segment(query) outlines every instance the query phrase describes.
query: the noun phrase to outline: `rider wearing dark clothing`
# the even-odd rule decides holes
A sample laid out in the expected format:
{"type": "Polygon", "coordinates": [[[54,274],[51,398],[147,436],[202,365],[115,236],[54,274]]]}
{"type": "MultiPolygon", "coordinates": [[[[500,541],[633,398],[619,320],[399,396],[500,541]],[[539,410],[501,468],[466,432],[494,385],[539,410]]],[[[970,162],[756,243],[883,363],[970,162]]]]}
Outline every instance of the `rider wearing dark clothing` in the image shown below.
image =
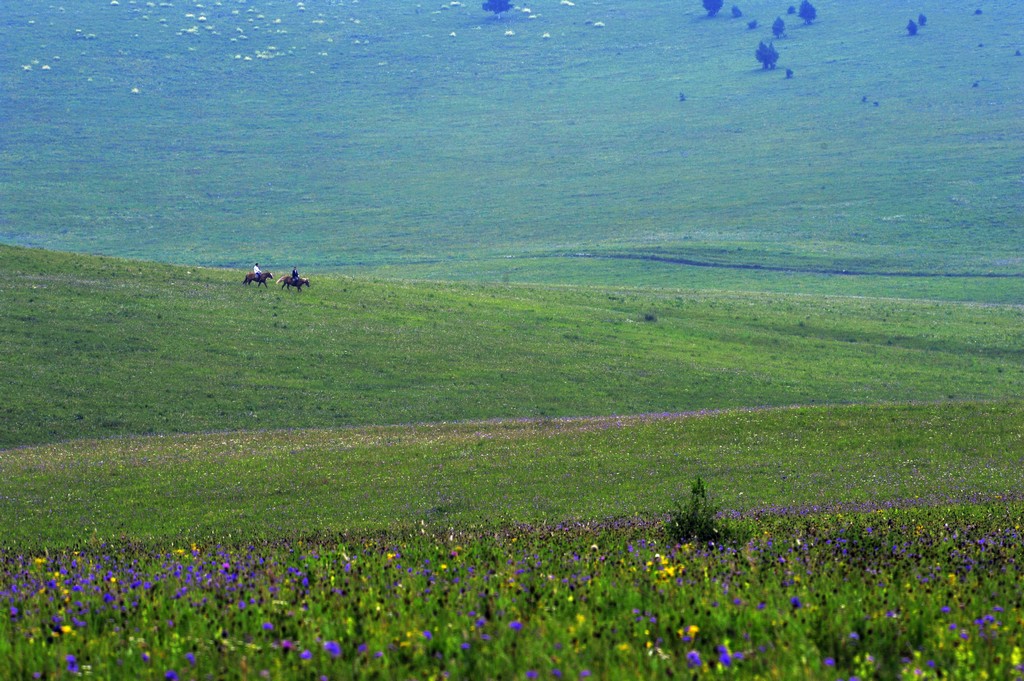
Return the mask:
{"type": "Polygon", "coordinates": [[[297,268],[293,267],[292,273],[291,275],[292,279],[292,283],[293,285],[297,285],[299,281],[299,276],[297,270],[297,268]]]}

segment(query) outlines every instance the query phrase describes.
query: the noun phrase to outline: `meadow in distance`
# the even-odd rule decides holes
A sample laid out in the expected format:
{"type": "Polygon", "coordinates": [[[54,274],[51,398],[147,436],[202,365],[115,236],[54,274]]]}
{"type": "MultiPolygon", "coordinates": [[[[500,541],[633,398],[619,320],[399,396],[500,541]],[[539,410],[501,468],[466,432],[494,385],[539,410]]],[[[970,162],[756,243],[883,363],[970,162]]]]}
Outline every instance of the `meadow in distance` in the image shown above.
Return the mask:
{"type": "Polygon", "coordinates": [[[1022,315],[1021,4],[816,2],[817,18],[806,26],[782,4],[756,0],[710,18],[698,2],[546,0],[494,16],[473,3],[416,4],[346,0],[23,2],[0,9],[5,38],[0,67],[0,381],[7,389],[0,416],[0,678],[224,679],[469,678],[1013,679],[1024,676],[1022,315]],[[240,277],[256,260],[279,276],[297,264],[313,285],[302,292],[242,286],[240,277]],[[711,491],[712,539],[681,532],[701,479],[711,491]],[[753,55],[777,16],[786,20],[778,70],[762,73],[753,55]],[[904,28],[926,14],[915,37],[904,28]]]}

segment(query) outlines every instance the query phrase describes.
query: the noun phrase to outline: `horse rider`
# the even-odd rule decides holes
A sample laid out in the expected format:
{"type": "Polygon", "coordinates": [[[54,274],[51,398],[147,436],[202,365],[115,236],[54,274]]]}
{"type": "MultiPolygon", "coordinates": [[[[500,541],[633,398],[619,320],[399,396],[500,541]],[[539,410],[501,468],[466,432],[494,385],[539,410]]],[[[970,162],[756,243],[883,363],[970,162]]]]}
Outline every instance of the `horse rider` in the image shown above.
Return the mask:
{"type": "Polygon", "coordinates": [[[296,267],[293,266],[293,269],[291,275],[292,281],[292,285],[297,286],[299,282],[299,275],[296,267]]]}
{"type": "Polygon", "coordinates": [[[259,266],[258,263],[255,263],[253,269],[253,274],[258,282],[261,276],[261,271],[259,266]]]}

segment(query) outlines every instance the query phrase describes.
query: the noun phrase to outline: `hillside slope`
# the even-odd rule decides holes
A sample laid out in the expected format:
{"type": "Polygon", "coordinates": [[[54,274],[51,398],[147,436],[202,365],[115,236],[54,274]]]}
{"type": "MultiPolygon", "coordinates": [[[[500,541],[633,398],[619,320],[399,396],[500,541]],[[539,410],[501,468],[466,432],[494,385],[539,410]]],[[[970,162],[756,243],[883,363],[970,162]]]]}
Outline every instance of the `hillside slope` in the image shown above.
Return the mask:
{"type": "Polygon", "coordinates": [[[1024,395],[1021,352],[1024,312],[1013,307],[782,295],[398,282],[314,275],[312,288],[299,293],[242,286],[242,271],[196,269],[0,246],[0,301],[0,381],[7,391],[0,407],[0,447],[108,435],[423,422],[486,418],[626,414],[745,406],[951,399],[999,399],[1024,395]]]}
{"type": "Polygon", "coordinates": [[[741,410],[699,414],[474,422],[454,424],[202,434],[79,441],[19,449],[0,457],[0,509],[11,522],[0,527],[0,546],[60,546],[116,537],[187,541],[276,539],[342,531],[396,531],[425,523],[446,532],[451,525],[502,528],[518,524],[590,522],[635,517],[653,521],[686,497],[695,476],[706,480],[718,504],[731,511],[779,511],[814,507],[849,510],[1022,498],[1024,445],[1024,405],[1016,402],[991,404],[882,405],[741,410]]]}

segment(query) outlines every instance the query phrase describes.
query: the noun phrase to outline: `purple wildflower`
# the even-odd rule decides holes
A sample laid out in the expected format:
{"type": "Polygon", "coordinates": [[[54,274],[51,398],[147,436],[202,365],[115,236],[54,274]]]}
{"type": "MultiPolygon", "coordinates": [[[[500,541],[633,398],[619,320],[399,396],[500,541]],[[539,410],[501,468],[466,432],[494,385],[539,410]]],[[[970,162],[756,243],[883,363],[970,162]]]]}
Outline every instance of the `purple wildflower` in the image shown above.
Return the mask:
{"type": "Polygon", "coordinates": [[[178,681],[178,675],[176,671],[172,669],[168,669],[164,678],[168,681],[178,681]]]}
{"type": "Polygon", "coordinates": [[[701,659],[699,654],[696,650],[692,650],[688,652],[686,657],[688,666],[691,668],[698,667],[701,665],[701,659]]]}
{"type": "Polygon", "coordinates": [[[335,658],[339,657],[341,653],[341,649],[339,644],[334,641],[328,641],[324,643],[324,648],[331,656],[335,658]]]}
{"type": "Polygon", "coordinates": [[[312,656],[312,654],[310,650],[306,649],[301,652],[300,654],[300,658],[304,660],[309,660],[312,656]]]}
{"type": "Polygon", "coordinates": [[[790,601],[791,605],[794,609],[798,609],[802,607],[802,604],[800,600],[797,596],[793,596],[790,601]]]}
{"type": "Polygon", "coordinates": [[[432,634],[429,630],[425,630],[421,633],[425,639],[430,640],[432,639],[432,634]]]}
{"type": "Polygon", "coordinates": [[[509,623],[509,627],[515,631],[520,631],[523,626],[521,622],[517,620],[513,620],[513,621],[509,623]]]}
{"type": "Polygon", "coordinates": [[[195,654],[191,652],[187,652],[185,655],[185,659],[188,661],[191,666],[195,666],[196,662],[195,654]]]}
{"type": "Polygon", "coordinates": [[[272,623],[268,622],[264,622],[262,625],[262,629],[266,631],[271,631],[274,629],[274,625],[272,623]]]}
{"type": "Polygon", "coordinates": [[[67,671],[73,673],[79,673],[79,668],[76,657],[72,654],[68,654],[65,659],[67,664],[67,671]]]}

